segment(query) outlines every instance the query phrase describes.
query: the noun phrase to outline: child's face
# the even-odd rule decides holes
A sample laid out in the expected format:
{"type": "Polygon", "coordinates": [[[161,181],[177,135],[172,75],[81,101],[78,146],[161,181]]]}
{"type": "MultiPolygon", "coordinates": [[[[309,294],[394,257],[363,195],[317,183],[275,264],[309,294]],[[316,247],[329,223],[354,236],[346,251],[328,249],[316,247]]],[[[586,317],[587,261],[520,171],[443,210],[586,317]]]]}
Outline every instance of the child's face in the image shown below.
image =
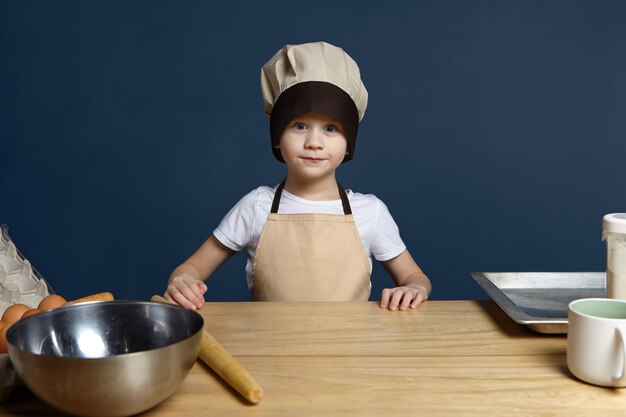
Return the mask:
{"type": "Polygon", "coordinates": [[[340,123],[326,116],[316,113],[308,113],[292,120],[282,134],[279,147],[284,160],[288,167],[289,172],[308,179],[319,178],[334,173],[336,169],[342,162],[347,152],[347,141],[343,133],[343,129],[340,123]]]}

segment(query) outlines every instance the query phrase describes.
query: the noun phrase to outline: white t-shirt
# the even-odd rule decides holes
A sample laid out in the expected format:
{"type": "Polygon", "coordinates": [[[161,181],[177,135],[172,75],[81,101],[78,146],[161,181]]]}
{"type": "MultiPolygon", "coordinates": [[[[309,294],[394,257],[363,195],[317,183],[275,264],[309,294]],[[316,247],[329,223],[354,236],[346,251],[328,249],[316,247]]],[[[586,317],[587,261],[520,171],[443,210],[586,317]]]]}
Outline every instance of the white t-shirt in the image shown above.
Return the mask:
{"type": "MultiPolygon", "coordinates": [[[[273,187],[261,186],[244,196],[227,214],[212,234],[224,245],[235,251],[247,250],[246,274],[248,287],[252,288],[253,279],[252,272],[254,259],[258,242],[269,213],[277,186],[273,187]]],[[[385,261],[400,255],[406,248],[400,236],[398,228],[385,204],[374,195],[355,193],[350,190],[346,190],[351,207],[356,226],[366,253],[369,259],[371,271],[373,258],[379,261],[385,261]]],[[[317,213],[326,214],[344,214],[341,200],[321,201],[306,200],[283,190],[279,206],[278,213],[287,214],[317,213]]]]}

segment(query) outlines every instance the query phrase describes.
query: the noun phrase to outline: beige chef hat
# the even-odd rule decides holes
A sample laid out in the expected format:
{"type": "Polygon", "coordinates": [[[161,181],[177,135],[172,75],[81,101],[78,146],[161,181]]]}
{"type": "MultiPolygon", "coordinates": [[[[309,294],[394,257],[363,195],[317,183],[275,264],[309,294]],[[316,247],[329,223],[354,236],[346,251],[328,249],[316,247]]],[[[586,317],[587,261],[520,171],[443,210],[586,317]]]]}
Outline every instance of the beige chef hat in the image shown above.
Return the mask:
{"type": "Polygon", "coordinates": [[[287,45],[282,48],[261,68],[261,84],[266,115],[270,118],[270,132],[274,156],[280,161],[284,162],[279,149],[275,148],[279,143],[282,134],[288,123],[296,117],[311,112],[321,113],[340,122],[345,130],[349,153],[345,158],[344,162],[353,158],[359,121],[363,118],[367,105],[368,93],[361,80],[359,69],[355,61],[340,48],[324,42],[317,42],[297,45],[287,45]]]}

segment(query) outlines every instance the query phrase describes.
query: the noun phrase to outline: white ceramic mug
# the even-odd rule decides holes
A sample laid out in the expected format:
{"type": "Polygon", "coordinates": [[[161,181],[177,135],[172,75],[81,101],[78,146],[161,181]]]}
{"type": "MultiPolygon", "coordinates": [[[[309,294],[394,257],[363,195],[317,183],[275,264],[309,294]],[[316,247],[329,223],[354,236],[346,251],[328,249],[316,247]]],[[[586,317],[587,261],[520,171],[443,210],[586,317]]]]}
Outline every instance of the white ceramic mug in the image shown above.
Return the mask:
{"type": "Polygon", "coordinates": [[[626,301],[622,300],[602,298],[577,299],[569,304],[568,314],[567,365],[572,374],[582,380],[596,385],[612,387],[626,387],[626,301]]]}

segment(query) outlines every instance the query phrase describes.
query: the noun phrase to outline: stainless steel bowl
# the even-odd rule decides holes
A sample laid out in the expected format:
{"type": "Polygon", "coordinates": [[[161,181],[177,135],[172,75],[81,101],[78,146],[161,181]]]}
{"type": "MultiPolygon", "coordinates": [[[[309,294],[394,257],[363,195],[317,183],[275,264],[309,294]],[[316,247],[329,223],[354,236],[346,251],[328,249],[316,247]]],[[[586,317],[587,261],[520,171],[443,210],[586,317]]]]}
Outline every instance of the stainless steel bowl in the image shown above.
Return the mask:
{"type": "Polygon", "coordinates": [[[20,377],[27,387],[42,400],[63,412],[83,416],[129,416],[146,410],[161,402],[173,393],[186,376],[198,354],[202,335],[203,319],[199,314],[174,305],[151,302],[125,301],[112,301],[69,306],[37,314],[17,322],[7,332],[10,358],[20,377]]]}

